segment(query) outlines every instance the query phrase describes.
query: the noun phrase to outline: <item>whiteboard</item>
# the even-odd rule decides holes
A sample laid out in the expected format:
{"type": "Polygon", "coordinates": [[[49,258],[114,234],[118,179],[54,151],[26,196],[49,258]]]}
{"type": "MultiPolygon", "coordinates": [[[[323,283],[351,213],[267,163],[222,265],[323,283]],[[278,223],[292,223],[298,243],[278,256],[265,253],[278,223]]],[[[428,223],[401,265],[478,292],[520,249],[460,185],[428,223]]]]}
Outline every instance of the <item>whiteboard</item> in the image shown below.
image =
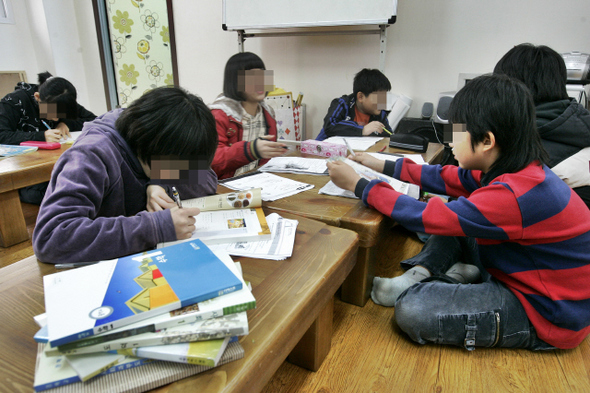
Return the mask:
{"type": "Polygon", "coordinates": [[[397,10],[397,0],[276,0],[223,0],[223,30],[265,29],[303,27],[394,24],[397,10]]]}

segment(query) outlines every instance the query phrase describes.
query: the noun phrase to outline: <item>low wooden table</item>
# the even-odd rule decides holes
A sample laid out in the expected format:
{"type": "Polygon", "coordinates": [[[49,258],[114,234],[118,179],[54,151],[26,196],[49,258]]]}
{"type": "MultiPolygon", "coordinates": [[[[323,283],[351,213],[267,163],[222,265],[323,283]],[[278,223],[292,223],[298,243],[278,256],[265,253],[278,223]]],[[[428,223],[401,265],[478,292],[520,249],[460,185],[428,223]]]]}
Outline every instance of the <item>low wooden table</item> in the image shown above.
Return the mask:
{"type": "Polygon", "coordinates": [[[50,150],[40,150],[11,157],[0,158],[0,247],[7,247],[25,241],[29,238],[19,198],[18,189],[50,180],[52,170],[57,160],[71,145],[63,144],[60,149],[50,150]]]}
{"type": "MultiPolygon", "coordinates": [[[[262,202],[264,206],[280,213],[291,213],[321,221],[333,226],[354,230],[359,236],[359,245],[358,258],[353,271],[342,285],[341,298],[345,302],[364,307],[370,296],[375,268],[375,253],[378,252],[380,242],[385,232],[395,225],[394,221],[390,218],[373,209],[367,208],[362,201],[355,199],[318,194],[318,190],[324,186],[330,179],[326,176],[279,173],[277,175],[306,183],[313,184],[314,188],[289,197],[270,202],[262,202]]],[[[443,144],[430,143],[427,152],[422,154],[424,160],[431,164],[439,163],[443,153],[443,144]]],[[[385,138],[366,151],[374,152],[386,147],[385,152],[414,153],[407,150],[388,148],[389,138],[385,138]]],[[[310,155],[301,155],[306,157],[315,158],[319,157],[310,155]]],[[[219,192],[231,192],[224,188],[219,192]]]]}
{"type": "MultiPolygon", "coordinates": [[[[160,389],[166,391],[175,385],[190,382],[190,391],[201,391],[203,385],[207,385],[212,375],[222,375],[224,383],[220,390],[227,392],[256,392],[262,389],[285,359],[312,370],[317,370],[330,349],[334,295],[355,264],[359,238],[355,232],[329,226],[321,222],[283,213],[284,217],[297,219],[299,223],[292,257],[282,261],[245,258],[234,258],[242,263],[244,278],[253,284],[253,293],[257,301],[257,308],[248,312],[250,333],[239,340],[245,351],[245,358],[224,365],[160,389]]],[[[0,269],[0,319],[2,323],[0,334],[0,385],[7,391],[32,391],[37,345],[33,338],[38,328],[32,317],[45,312],[42,276],[57,272],[54,265],[39,263],[34,256],[0,269]]]]}

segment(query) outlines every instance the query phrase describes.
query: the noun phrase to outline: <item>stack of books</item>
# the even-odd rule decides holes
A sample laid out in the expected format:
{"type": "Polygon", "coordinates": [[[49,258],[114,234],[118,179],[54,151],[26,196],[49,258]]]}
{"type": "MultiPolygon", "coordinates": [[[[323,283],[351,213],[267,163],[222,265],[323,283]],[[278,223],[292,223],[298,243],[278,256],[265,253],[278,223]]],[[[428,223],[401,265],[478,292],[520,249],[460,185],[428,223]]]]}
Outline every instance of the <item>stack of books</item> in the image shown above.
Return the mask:
{"type": "Polygon", "coordinates": [[[198,239],[147,252],[45,276],[44,285],[46,313],[34,318],[41,328],[34,338],[39,343],[34,385],[35,391],[67,392],[74,391],[145,391],[243,357],[244,352],[238,341],[238,337],[248,334],[247,310],[255,308],[256,302],[249,287],[243,280],[239,263],[234,263],[229,255],[221,251],[214,252],[198,239]]]}

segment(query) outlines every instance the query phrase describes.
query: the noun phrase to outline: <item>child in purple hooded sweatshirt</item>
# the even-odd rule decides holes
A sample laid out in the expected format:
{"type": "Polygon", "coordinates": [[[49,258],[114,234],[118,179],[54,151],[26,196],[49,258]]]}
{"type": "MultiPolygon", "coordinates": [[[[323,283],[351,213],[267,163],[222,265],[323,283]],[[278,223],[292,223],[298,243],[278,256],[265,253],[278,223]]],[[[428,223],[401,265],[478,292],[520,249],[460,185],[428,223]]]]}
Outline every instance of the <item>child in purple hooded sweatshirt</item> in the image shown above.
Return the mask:
{"type": "Polygon", "coordinates": [[[126,109],[113,110],[84,125],[82,134],[71,148],[64,152],[56,164],[44,199],[41,205],[33,237],[33,247],[36,255],[42,262],[57,263],[91,261],[111,259],[153,248],[157,243],[190,238],[194,229],[195,217],[200,211],[195,208],[179,209],[172,198],[171,187],[175,186],[183,199],[215,194],[217,186],[217,177],[210,167],[217,144],[217,133],[213,116],[200,98],[176,87],[163,87],[151,90],[135,101],[126,109]]]}

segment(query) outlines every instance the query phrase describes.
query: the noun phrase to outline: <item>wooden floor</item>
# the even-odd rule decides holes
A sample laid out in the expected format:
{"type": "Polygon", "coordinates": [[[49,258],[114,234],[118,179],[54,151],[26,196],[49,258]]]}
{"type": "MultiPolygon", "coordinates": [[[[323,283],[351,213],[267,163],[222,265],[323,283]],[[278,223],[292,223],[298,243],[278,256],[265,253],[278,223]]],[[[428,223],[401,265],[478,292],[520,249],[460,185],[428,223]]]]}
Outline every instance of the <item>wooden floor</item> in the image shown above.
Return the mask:
{"type": "MultiPolygon", "coordinates": [[[[435,345],[419,345],[411,341],[397,327],[393,321],[394,309],[375,305],[371,300],[363,308],[343,303],[337,299],[335,304],[334,327],[331,351],[319,370],[314,373],[285,362],[276,373],[265,389],[264,393],[297,392],[320,392],[324,393],[359,392],[590,392],[590,342],[587,338],[577,349],[542,352],[533,352],[525,350],[491,349],[479,348],[472,352],[459,348],[435,345]]],[[[398,262],[419,252],[422,245],[415,236],[400,227],[394,227],[389,235],[377,268],[377,275],[392,277],[401,274],[398,262]]],[[[5,249],[0,248],[0,268],[33,254],[30,241],[5,249]]],[[[37,209],[34,205],[23,205],[29,233],[33,230],[37,209]]]]}

